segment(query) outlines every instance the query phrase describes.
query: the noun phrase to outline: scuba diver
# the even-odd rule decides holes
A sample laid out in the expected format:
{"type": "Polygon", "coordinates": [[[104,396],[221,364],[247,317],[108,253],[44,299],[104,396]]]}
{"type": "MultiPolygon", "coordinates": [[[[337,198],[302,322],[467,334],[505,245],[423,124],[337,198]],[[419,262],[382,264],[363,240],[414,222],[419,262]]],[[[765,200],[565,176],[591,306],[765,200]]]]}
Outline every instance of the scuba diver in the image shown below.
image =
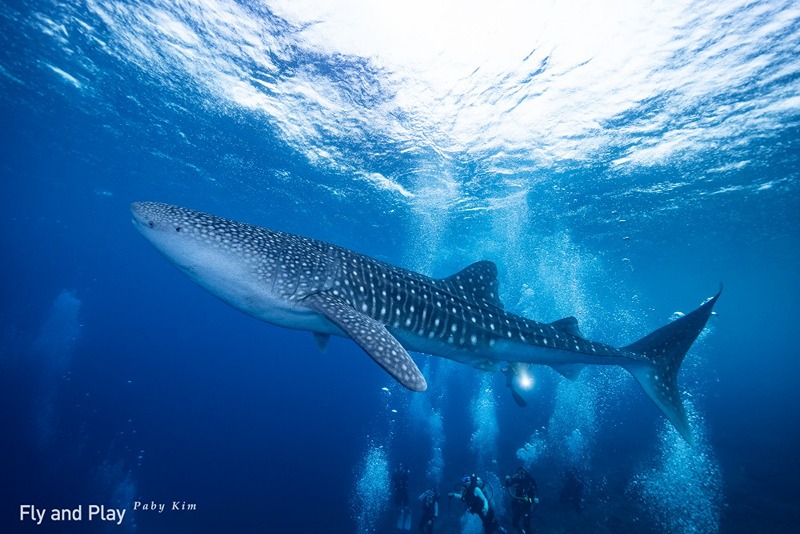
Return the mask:
{"type": "Polygon", "coordinates": [[[494,509],[492,507],[489,499],[484,492],[485,484],[481,479],[474,474],[470,476],[465,475],[462,479],[460,493],[448,493],[449,498],[457,496],[464,502],[469,512],[478,515],[482,522],[485,534],[507,534],[507,531],[503,528],[495,517],[494,509]]]}
{"type": "Polygon", "coordinates": [[[401,461],[397,466],[392,475],[392,490],[395,506],[399,509],[399,513],[396,526],[401,530],[411,530],[411,512],[409,506],[408,484],[409,478],[409,470],[401,461]]]}
{"type": "Polygon", "coordinates": [[[537,492],[537,484],[535,480],[523,467],[519,467],[516,473],[512,476],[505,476],[504,484],[509,494],[512,498],[512,525],[517,529],[520,534],[530,534],[533,505],[538,503],[537,492]]]}
{"type": "Polygon", "coordinates": [[[436,488],[431,488],[420,495],[418,499],[422,505],[422,516],[419,521],[418,530],[423,534],[432,534],[435,520],[438,518],[438,503],[439,495],[436,488]]]}
{"type": "Polygon", "coordinates": [[[519,387],[518,380],[520,373],[518,366],[519,364],[510,364],[507,366],[501,368],[501,372],[506,376],[506,385],[510,390],[513,399],[519,407],[527,407],[527,402],[521,394],[519,387]]]}

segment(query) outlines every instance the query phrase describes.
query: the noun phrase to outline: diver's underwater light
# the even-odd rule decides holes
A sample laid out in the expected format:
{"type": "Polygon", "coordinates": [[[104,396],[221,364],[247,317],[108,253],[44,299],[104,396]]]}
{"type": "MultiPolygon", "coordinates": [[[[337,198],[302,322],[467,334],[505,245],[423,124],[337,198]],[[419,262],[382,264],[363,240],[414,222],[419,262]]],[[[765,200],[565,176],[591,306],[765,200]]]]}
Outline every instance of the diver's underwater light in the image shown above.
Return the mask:
{"type": "Polygon", "coordinates": [[[523,389],[528,390],[532,389],[535,384],[535,380],[534,376],[530,373],[528,369],[519,369],[517,378],[519,386],[523,389]]]}

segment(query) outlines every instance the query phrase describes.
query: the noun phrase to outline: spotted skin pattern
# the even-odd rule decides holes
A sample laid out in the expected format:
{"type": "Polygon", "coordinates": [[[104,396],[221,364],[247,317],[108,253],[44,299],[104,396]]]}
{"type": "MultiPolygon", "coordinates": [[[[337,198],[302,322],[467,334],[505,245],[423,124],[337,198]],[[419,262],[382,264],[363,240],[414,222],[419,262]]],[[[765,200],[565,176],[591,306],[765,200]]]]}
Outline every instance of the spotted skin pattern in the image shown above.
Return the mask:
{"type": "Polygon", "coordinates": [[[427,387],[426,381],[413,361],[398,340],[391,335],[383,324],[368,316],[358,312],[344,300],[329,293],[322,292],[308,296],[305,300],[311,308],[316,310],[327,317],[344,331],[385,370],[398,381],[414,391],[425,391],[427,387]]]}
{"type": "Polygon", "coordinates": [[[486,370],[497,370],[503,362],[540,363],[556,368],[587,364],[620,365],[630,371],[653,400],[688,441],[690,434],[677,388],[677,372],[684,355],[706,323],[718,295],[697,310],[629,346],[621,349],[583,338],[573,317],[544,324],[506,311],[500,301],[496,265],[482,260],[445,279],[434,279],[322,241],[259,227],[172,205],[153,202],[138,202],[131,205],[135,226],[165,257],[210,292],[242,311],[273,324],[309,330],[320,335],[340,335],[351,338],[387,372],[410,390],[424,391],[428,385],[407,351],[411,350],[449,358],[486,370]]]}

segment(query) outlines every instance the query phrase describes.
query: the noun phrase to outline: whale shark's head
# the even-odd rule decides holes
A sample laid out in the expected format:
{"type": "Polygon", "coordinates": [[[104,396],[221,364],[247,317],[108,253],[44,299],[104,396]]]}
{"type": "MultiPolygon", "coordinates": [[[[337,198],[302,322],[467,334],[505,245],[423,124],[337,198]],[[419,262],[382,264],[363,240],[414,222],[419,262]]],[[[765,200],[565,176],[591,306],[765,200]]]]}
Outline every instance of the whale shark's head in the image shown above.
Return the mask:
{"type": "Polygon", "coordinates": [[[247,274],[254,252],[252,248],[252,227],[208,214],[168,204],[153,202],[136,202],[131,205],[134,226],[167,259],[201,285],[208,288],[210,284],[226,286],[247,274]]]}
{"type": "Polygon", "coordinates": [[[274,231],[173,205],[154,202],[136,202],[131,205],[133,224],[148,241],[167,259],[199,285],[226,302],[248,314],[274,324],[309,329],[323,333],[335,327],[307,308],[298,309],[292,299],[300,299],[324,287],[329,269],[329,261],[323,248],[311,240],[274,231]]]}
{"type": "Polygon", "coordinates": [[[198,262],[197,256],[209,249],[214,248],[212,244],[214,239],[213,223],[206,214],[167,204],[152,202],[136,202],[131,205],[134,225],[145,238],[160,252],[179,268],[191,270],[198,262]]]}
{"type": "Polygon", "coordinates": [[[156,202],[135,202],[130,205],[133,218],[133,223],[142,234],[149,239],[159,234],[170,234],[179,235],[182,231],[191,233],[193,229],[204,225],[203,214],[177,206],[156,202]]]}

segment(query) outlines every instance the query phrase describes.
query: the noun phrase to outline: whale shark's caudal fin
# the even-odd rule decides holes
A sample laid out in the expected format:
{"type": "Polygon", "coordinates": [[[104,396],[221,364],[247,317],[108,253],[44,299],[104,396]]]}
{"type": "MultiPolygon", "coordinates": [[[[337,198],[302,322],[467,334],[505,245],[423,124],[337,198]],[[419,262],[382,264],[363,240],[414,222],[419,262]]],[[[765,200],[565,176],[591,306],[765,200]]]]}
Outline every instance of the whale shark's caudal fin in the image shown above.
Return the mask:
{"type": "Polygon", "coordinates": [[[645,337],[621,349],[635,354],[637,358],[625,367],[636,379],[650,399],[654,402],[686,441],[692,445],[692,436],[677,385],[677,377],[679,369],[688,350],[704,328],[721,293],[721,287],[718,293],[695,310],[654,331],[645,337]]]}

